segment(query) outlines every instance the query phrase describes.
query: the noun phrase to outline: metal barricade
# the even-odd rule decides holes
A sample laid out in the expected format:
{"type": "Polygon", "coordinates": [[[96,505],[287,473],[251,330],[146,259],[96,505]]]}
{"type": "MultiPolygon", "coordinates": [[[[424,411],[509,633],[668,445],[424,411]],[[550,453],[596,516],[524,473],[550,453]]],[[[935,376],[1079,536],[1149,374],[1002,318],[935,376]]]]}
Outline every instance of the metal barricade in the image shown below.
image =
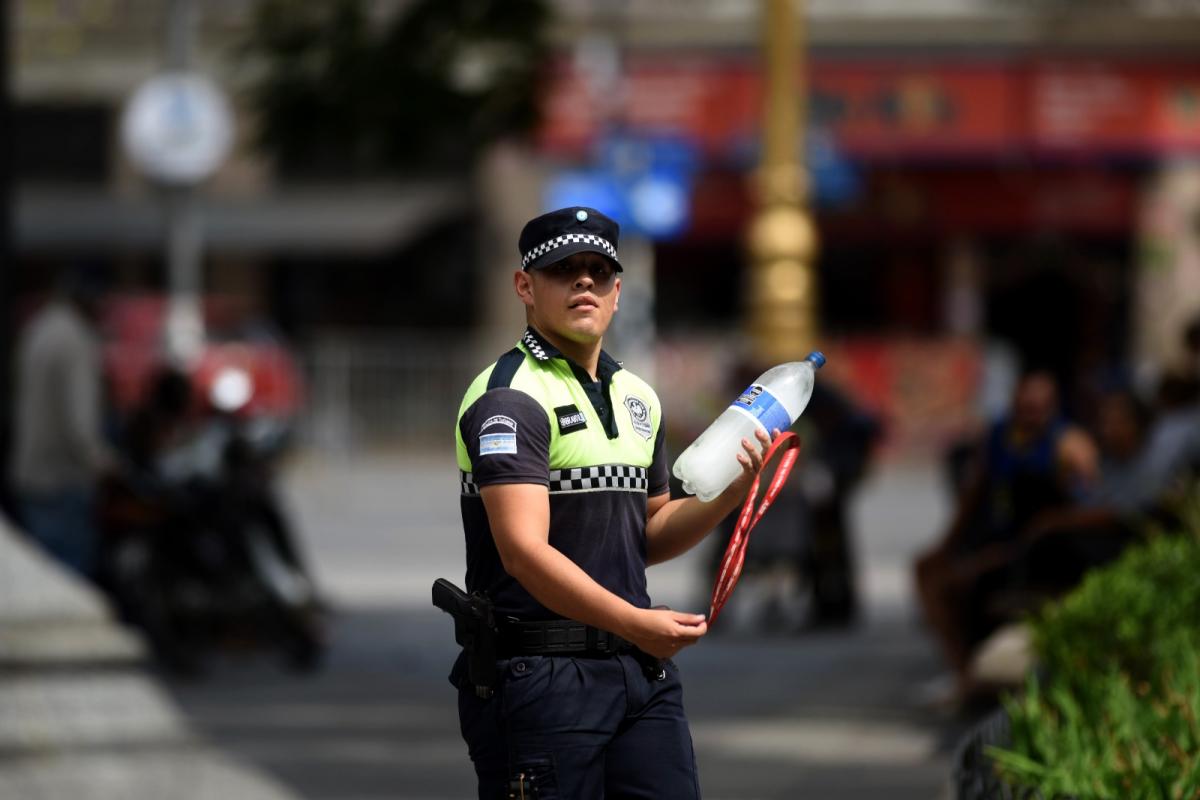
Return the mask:
{"type": "Polygon", "coordinates": [[[1011,741],[1010,719],[1005,709],[998,709],[975,725],[959,744],[953,763],[953,785],[955,800],[1045,800],[1041,792],[1035,789],[1012,786],[996,774],[991,760],[986,751],[989,746],[1008,746],[1011,741]]]}

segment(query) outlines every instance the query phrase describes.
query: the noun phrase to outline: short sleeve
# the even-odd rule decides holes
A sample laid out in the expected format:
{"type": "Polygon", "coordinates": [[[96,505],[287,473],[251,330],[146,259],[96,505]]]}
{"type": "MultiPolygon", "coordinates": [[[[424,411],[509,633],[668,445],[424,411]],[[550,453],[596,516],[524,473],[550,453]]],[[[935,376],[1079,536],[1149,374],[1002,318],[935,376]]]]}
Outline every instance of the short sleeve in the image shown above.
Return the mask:
{"type": "Polygon", "coordinates": [[[471,462],[473,481],[478,486],[497,484],[528,483],[549,486],[549,462],[550,428],[546,412],[533,398],[523,392],[509,388],[497,388],[487,392],[468,408],[460,420],[460,433],[471,462]]]}
{"type": "Polygon", "coordinates": [[[648,473],[648,497],[654,497],[669,491],[669,474],[665,444],[665,422],[660,420],[659,428],[656,436],[651,464],[648,473]]]}

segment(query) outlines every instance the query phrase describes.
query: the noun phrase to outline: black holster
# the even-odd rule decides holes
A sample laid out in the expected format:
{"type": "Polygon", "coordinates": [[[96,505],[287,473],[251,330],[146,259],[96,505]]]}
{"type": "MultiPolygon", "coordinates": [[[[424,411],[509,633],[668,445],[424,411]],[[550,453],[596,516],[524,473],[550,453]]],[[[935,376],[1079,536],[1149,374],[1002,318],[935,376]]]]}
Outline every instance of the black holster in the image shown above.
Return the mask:
{"type": "Polygon", "coordinates": [[[483,699],[491,698],[496,682],[496,668],[498,633],[491,600],[482,592],[477,591],[469,595],[445,579],[437,579],[432,586],[432,599],[435,606],[451,615],[454,620],[456,642],[463,647],[467,657],[468,679],[475,689],[476,695],[483,699]]]}

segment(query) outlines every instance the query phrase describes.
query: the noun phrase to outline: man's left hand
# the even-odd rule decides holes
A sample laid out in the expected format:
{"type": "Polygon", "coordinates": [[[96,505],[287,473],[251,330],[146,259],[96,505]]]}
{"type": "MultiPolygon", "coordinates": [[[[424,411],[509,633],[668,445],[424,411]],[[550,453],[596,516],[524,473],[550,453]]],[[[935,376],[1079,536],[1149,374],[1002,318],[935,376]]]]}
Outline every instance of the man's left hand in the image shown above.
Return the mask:
{"type": "Polygon", "coordinates": [[[744,437],[741,441],[744,452],[737,454],[738,462],[743,466],[743,472],[731,484],[725,494],[742,499],[763,467],[765,454],[774,439],[780,435],[779,429],[775,428],[769,436],[762,428],[756,430],[756,443],[744,437]]]}

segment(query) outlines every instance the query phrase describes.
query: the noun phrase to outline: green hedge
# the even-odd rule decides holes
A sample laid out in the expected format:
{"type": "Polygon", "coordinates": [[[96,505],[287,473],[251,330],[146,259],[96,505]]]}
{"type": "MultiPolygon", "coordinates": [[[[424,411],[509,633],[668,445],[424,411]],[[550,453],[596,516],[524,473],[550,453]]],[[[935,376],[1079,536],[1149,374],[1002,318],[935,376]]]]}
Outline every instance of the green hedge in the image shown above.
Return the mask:
{"type": "Polygon", "coordinates": [[[1031,678],[1021,694],[1004,701],[1011,720],[1012,747],[988,751],[1003,778],[1015,785],[1037,787],[1045,798],[1195,800],[1200,797],[1200,510],[1194,496],[1182,515],[1184,530],[1172,535],[1156,534],[1147,543],[1131,548],[1113,565],[1093,572],[1065,599],[1044,609],[1031,624],[1045,679],[1031,678]]]}

